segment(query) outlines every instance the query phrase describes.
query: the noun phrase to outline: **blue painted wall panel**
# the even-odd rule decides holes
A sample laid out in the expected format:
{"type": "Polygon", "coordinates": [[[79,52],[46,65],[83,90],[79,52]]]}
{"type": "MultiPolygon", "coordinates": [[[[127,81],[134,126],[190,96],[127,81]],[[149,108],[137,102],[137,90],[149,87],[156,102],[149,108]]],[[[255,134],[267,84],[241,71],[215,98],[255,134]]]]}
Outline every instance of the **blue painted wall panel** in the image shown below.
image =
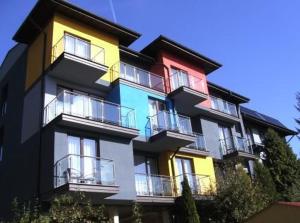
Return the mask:
{"type": "Polygon", "coordinates": [[[120,97],[121,105],[129,107],[135,109],[136,119],[137,129],[141,130],[140,131],[140,135],[146,136],[145,135],[145,127],[148,121],[147,117],[149,114],[148,103],[148,99],[151,98],[162,100],[167,102],[166,103],[168,110],[172,110],[173,108],[172,102],[164,97],[133,87],[124,84],[120,84],[120,97]]]}

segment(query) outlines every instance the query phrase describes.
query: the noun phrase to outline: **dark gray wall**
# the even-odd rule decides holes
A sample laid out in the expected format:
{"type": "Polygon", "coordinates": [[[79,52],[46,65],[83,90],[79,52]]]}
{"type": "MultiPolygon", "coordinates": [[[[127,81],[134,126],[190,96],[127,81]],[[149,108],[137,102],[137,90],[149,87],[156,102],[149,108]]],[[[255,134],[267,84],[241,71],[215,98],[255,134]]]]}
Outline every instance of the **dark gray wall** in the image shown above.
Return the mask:
{"type": "Polygon", "coordinates": [[[40,117],[42,114],[40,110],[41,106],[41,81],[40,81],[34,85],[27,93],[24,98],[23,110],[22,129],[22,138],[21,143],[25,142],[27,140],[32,136],[38,132],[40,128],[40,117]]]}
{"type": "Polygon", "coordinates": [[[106,199],[113,200],[134,200],[136,197],[135,181],[134,170],[133,149],[132,144],[129,140],[113,138],[109,137],[101,136],[100,139],[100,153],[101,157],[109,159],[114,160],[115,165],[115,169],[116,183],[120,189],[119,193],[106,199]]]}
{"type": "Polygon", "coordinates": [[[127,200],[128,201],[133,201],[136,197],[135,183],[134,172],[134,168],[133,153],[132,144],[130,140],[98,134],[96,134],[85,132],[81,132],[77,130],[68,129],[56,130],[54,134],[55,139],[54,146],[54,157],[52,165],[58,160],[67,155],[67,134],[75,135],[85,137],[91,137],[99,140],[100,156],[102,158],[109,159],[114,161],[115,171],[115,175],[116,183],[119,187],[120,191],[119,193],[110,197],[106,198],[107,200],[120,201],[122,200],[122,203],[127,200]]]}

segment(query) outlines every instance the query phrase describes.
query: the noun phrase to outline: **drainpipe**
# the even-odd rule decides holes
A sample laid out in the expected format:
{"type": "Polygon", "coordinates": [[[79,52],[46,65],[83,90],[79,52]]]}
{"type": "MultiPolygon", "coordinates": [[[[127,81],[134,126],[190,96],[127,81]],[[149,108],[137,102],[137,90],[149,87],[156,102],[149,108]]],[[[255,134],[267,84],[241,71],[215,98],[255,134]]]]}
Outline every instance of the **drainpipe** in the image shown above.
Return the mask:
{"type": "Polygon", "coordinates": [[[31,18],[29,18],[30,22],[43,34],[43,56],[42,65],[41,84],[41,95],[40,93],[41,99],[41,104],[40,109],[41,113],[39,123],[40,121],[39,136],[39,140],[38,159],[38,163],[37,182],[37,196],[40,201],[41,191],[40,193],[41,177],[41,159],[42,141],[43,121],[44,111],[43,113],[44,105],[44,99],[45,81],[44,76],[46,59],[46,55],[47,37],[47,33],[31,18]]]}

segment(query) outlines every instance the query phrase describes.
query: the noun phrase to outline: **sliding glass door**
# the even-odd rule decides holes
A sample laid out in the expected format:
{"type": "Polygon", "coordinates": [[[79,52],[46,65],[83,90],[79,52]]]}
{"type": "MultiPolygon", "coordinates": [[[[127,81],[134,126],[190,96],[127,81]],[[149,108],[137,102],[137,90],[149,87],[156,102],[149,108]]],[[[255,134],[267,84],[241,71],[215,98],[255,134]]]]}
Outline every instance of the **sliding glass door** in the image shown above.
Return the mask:
{"type": "Polygon", "coordinates": [[[234,143],[233,138],[232,136],[230,127],[226,126],[219,125],[219,135],[220,143],[223,154],[227,154],[228,150],[233,150],[234,148],[234,143]]]}
{"type": "Polygon", "coordinates": [[[181,192],[182,188],[181,182],[185,179],[183,178],[186,177],[188,181],[190,187],[192,191],[197,191],[197,183],[193,170],[192,164],[192,160],[183,158],[178,158],[177,156],[176,160],[176,164],[178,173],[177,180],[177,187],[179,187],[181,192]]]}

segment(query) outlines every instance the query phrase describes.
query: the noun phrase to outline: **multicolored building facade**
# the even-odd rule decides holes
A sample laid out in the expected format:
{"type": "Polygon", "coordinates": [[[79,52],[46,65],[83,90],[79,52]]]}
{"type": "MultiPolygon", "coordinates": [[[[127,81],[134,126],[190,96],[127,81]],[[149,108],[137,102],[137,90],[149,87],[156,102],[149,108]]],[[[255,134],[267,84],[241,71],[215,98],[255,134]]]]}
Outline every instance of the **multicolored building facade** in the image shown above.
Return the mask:
{"type": "Polygon", "coordinates": [[[0,212],[9,213],[9,204],[15,196],[25,200],[37,196],[46,203],[56,194],[84,192],[96,203],[106,204],[114,222],[131,222],[131,205],[136,201],[144,206],[144,222],[173,222],[173,210],[176,198],[181,197],[181,181],[186,177],[196,200],[204,201],[211,198],[211,191],[215,190],[216,178],[222,171],[221,165],[225,160],[232,159],[244,167],[249,174],[253,174],[253,161],[258,159],[263,143],[263,133],[270,126],[284,136],[296,134],[276,120],[239,105],[249,102],[248,98],[212,83],[207,80],[208,75],[219,68],[220,64],[164,36],[160,36],[139,52],[130,49],[129,45],[139,38],[140,34],[60,0],[39,0],[14,36],[17,44],[7,55],[0,69],[1,86],[1,160],[0,164],[1,196],[0,212]]]}

